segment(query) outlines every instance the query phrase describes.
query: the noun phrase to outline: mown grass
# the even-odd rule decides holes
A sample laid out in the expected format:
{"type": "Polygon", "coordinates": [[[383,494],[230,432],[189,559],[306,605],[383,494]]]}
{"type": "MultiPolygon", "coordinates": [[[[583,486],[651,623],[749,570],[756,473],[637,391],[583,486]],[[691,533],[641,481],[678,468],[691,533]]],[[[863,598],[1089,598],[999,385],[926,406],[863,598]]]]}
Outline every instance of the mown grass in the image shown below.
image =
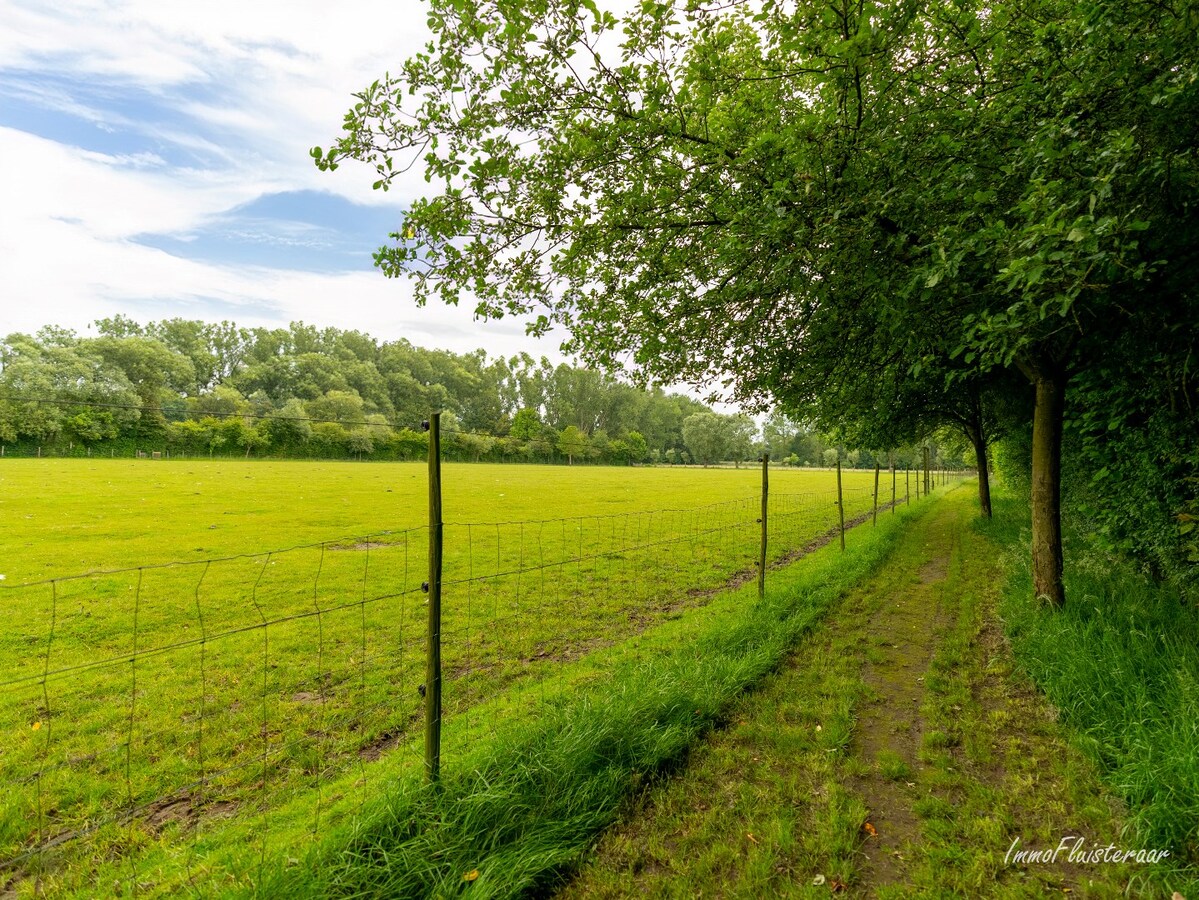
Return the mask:
{"type": "Polygon", "coordinates": [[[1066,834],[1085,834],[1089,848],[1120,840],[1118,810],[1100,785],[1097,767],[1073,747],[1043,698],[1014,667],[997,627],[996,608],[1003,583],[1005,549],[1017,537],[998,527],[969,528],[975,502],[963,489],[928,510],[871,578],[861,578],[799,645],[778,672],[730,708],[728,726],[693,748],[684,771],[653,786],[600,841],[596,852],[562,894],[562,898],[828,896],[830,892],[883,897],[1035,897],[1053,893],[1092,897],[1169,897],[1192,876],[1169,867],[1020,865],[1005,858],[1015,837],[1026,847],[1055,847],[1066,834]]]}
{"type": "MultiPolygon", "coordinates": [[[[0,468],[0,570],[7,627],[1,635],[0,776],[10,788],[0,800],[0,858],[18,859],[35,845],[97,828],[94,834],[20,861],[21,884],[84,889],[99,857],[117,880],[177,886],[179,871],[204,872],[228,840],[252,843],[257,866],[322,832],[330,817],[358,809],[381,782],[418,761],[402,749],[418,722],[424,662],[425,470],[416,464],[7,461],[0,468]],[[75,572],[127,566],[145,568],[73,579],[75,572]],[[20,589],[20,581],[60,579],[20,589]]],[[[708,602],[709,594],[756,558],[759,473],[749,470],[668,470],[446,465],[445,651],[448,750],[482,741],[505,716],[523,717],[564,687],[556,675],[565,663],[615,644],[636,650],[635,635],[708,602]],[[508,690],[505,703],[482,702],[508,690]]],[[[834,524],[833,473],[777,471],[772,482],[771,559],[807,543],[834,524]]],[[[868,509],[871,473],[846,473],[848,516],[868,509]]],[[[249,865],[235,853],[236,865],[217,866],[228,884],[241,884],[249,865]]]]}
{"type": "Polygon", "coordinates": [[[341,832],[332,833],[307,861],[268,880],[266,895],[296,897],[519,896],[552,888],[581,860],[600,831],[615,820],[632,795],[682,761],[697,737],[725,720],[736,697],[778,666],[798,638],[822,618],[842,591],[883,564],[889,548],[915,511],[906,511],[851,533],[847,556],[832,546],[775,575],[763,602],[747,587],[716,600],[703,611],[666,624],[640,638],[637,654],[616,647],[582,663],[606,669],[610,679],[569,693],[536,721],[513,721],[478,751],[466,753],[437,788],[414,777],[401,779],[341,832]]]}
{"type": "MultiPolygon", "coordinates": [[[[88,571],[264,551],[423,526],[427,521],[427,467],[422,463],[360,463],[346,462],[62,460],[6,459],[0,462],[0,516],[6,525],[0,536],[0,572],[9,584],[88,571]]],[[[442,467],[445,522],[513,522],[672,508],[689,508],[757,497],[761,472],[754,468],[591,467],[447,463],[442,467]]],[[[772,488],[779,493],[828,493],[836,489],[834,471],[772,468],[772,488]]],[[[845,487],[861,496],[873,483],[873,472],[844,470],[845,487]]],[[[898,495],[904,495],[904,475],[899,472],[898,495]]],[[[889,483],[880,488],[889,498],[889,483]]]]}
{"type": "MultiPolygon", "coordinates": [[[[1066,575],[1067,601],[1063,610],[1047,609],[1034,602],[1028,561],[1024,553],[1014,556],[1011,577],[1005,588],[1002,612],[1017,660],[1058,709],[1078,745],[1096,762],[1108,786],[1127,804],[1128,838],[1144,847],[1169,849],[1176,864],[1199,866],[1199,611],[1170,587],[1153,582],[1091,546],[1084,534],[1067,531],[1066,575]]],[[[1027,529],[1027,504],[1001,496],[998,520],[1011,534],[1027,529]]],[[[1192,867],[1187,897],[1199,893],[1199,882],[1192,867]]]]}

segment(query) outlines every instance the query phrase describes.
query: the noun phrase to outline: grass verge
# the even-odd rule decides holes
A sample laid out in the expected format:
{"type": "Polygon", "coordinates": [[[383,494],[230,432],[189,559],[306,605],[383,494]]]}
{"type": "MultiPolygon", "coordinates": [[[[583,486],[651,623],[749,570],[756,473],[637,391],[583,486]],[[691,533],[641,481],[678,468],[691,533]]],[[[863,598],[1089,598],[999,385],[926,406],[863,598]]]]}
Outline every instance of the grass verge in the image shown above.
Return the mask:
{"type": "Polygon", "coordinates": [[[798,638],[816,624],[843,592],[881,566],[906,524],[930,508],[923,505],[881,518],[879,526],[855,529],[849,536],[849,553],[830,545],[795,566],[773,573],[767,597],[759,602],[749,587],[708,604],[701,615],[690,615],[643,635],[637,654],[612,647],[604,679],[567,695],[536,721],[505,726],[489,741],[457,758],[440,785],[434,788],[413,777],[403,778],[377,799],[355,823],[329,835],[303,864],[279,871],[260,888],[268,895],[384,897],[447,896],[510,897],[547,889],[582,858],[600,831],[615,820],[630,796],[648,781],[676,765],[699,736],[724,720],[736,697],[778,667],[798,638]]]}
{"type": "MultiPolygon", "coordinates": [[[[1128,836],[1144,847],[1169,849],[1175,865],[1190,867],[1185,896],[1199,896],[1199,880],[1193,867],[1199,864],[1199,610],[1170,587],[1154,583],[1090,546],[1084,534],[1067,532],[1066,606],[1059,610],[1044,608],[1034,601],[1027,555],[1016,554],[1000,608],[1017,661],[1059,710],[1062,721],[1072,729],[1074,740],[1097,764],[1108,787],[1126,803],[1128,836]]],[[[1014,532],[1027,528],[1027,505],[1003,496],[997,509],[997,526],[1014,532]]]]}
{"type": "Polygon", "coordinates": [[[732,707],[731,725],[712,734],[691,752],[685,772],[656,784],[598,843],[596,851],[561,895],[563,900],[630,897],[826,897],[831,893],[882,898],[972,896],[1023,898],[1058,892],[1081,897],[1169,897],[1186,879],[1168,868],[1137,865],[1087,865],[1062,859],[1025,861],[1009,855],[1012,847],[1054,849],[1065,835],[1085,836],[1087,849],[1119,842],[1119,810],[1099,781],[1097,767],[1068,743],[1068,735],[1027,677],[1016,671],[995,614],[1004,575],[1004,544],[1019,537],[969,525],[976,516],[973,498],[959,490],[903,535],[878,573],[855,584],[821,625],[800,640],[785,665],[732,707]]]}

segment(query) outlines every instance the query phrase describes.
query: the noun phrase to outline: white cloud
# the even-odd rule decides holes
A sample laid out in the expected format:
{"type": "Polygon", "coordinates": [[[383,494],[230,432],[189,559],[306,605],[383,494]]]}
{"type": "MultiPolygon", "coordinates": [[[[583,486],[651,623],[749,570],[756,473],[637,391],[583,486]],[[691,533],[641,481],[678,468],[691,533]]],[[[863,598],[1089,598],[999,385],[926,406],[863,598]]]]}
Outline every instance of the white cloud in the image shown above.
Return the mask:
{"type": "Polygon", "coordinates": [[[47,256],[47,261],[60,258],[61,249],[35,243],[33,233],[25,231],[43,220],[66,219],[79,223],[98,239],[118,239],[148,232],[160,233],[184,230],[211,215],[259,195],[264,190],[280,190],[287,182],[279,181],[273,184],[247,183],[233,173],[174,168],[169,170],[133,164],[129,159],[79,149],[12,129],[0,127],[0,196],[5,197],[5,213],[0,228],[8,252],[23,256],[47,256]]]}
{"type": "Polygon", "coordinates": [[[405,337],[419,344],[463,351],[485,346],[492,352],[506,354],[523,350],[556,356],[557,340],[534,343],[526,338],[519,322],[476,323],[468,310],[442,307],[416,308],[407,281],[386,279],[375,271],[327,274],[242,266],[224,266],[184,259],[130,240],[137,233],[183,231],[199,220],[256,196],[265,186],[210,172],[131,168],[118,158],[79,150],[21,132],[0,128],[0,144],[9,160],[0,167],[0,194],[6,201],[0,231],[0,335],[55,324],[81,329],[97,318],[123,313],[142,319],[180,316],[235,319],[244,325],[276,325],[299,319],[318,325],[361,329],[382,338],[405,337]]]}
{"type": "MultiPolygon", "coordinates": [[[[336,135],[353,93],[406,59],[427,40],[424,11],[416,0],[384,3],[371,0],[330,4],[322,2],[251,3],[229,0],[188,3],[136,0],[43,5],[33,9],[17,0],[0,0],[0,69],[53,70],[56,74],[127,85],[175,102],[177,111],[229,137],[229,164],[246,179],[284,180],[297,187],[339,192],[359,202],[372,202],[369,172],[321,175],[306,154],[310,146],[327,144],[336,135]]],[[[106,114],[49,90],[45,101],[60,110],[104,123],[106,114]]],[[[168,130],[158,136],[175,140],[184,136],[168,130]]]]}
{"type": "Polygon", "coordinates": [[[82,330],[95,319],[121,312],[142,320],[175,316],[209,319],[231,318],[246,326],[276,326],[296,319],[320,326],[359,329],[385,339],[407,338],[416,344],[464,352],[484,346],[492,353],[510,354],[524,349],[557,357],[555,341],[533,346],[518,322],[477,323],[469,310],[443,307],[416,308],[408,282],[386,279],[374,272],[327,274],[249,267],[218,266],[181,259],[159,250],[123,240],[104,240],[91,235],[77,222],[47,220],[38,224],[35,238],[56,249],[58,272],[48,272],[43,260],[8,256],[11,234],[0,230],[0,252],[8,261],[0,278],[0,334],[35,330],[48,322],[82,330]]]}
{"type": "Polygon", "coordinates": [[[0,334],[54,323],[81,329],[98,317],[121,312],[143,319],[179,315],[234,318],[248,325],[275,325],[296,319],[459,350],[556,352],[557,341],[530,342],[518,322],[476,324],[468,310],[415,307],[409,285],[371,272],[327,274],[206,263],[183,259],[133,241],[136,234],[186,234],[229,209],[265,194],[305,188],[336,192],[359,202],[397,202],[369,191],[370,174],[347,167],[333,176],[318,173],[306,152],[336,135],[352,93],[400,62],[425,41],[423,9],[414,1],[381,2],[259,4],[222,0],[190,4],[140,0],[34,5],[0,0],[0,72],[18,72],[8,91],[52,114],[195,152],[216,162],[209,168],[172,167],[158,152],[100,153],[0,126],[0,259],[0,334]],[[172,115],[139,117],[127,100],[147,97],[172,115]],[[61,80],[102,89],[83,100],[60,86],[61,80]],[[126,101],[111,110],[104,101],[111,97],[126,101]]]}
{"type": "Polygon", "coordinates": [[[186,236],[224,212],[264,194],[300,190],[332,191],[358,203],[395,204],[424,186],[418,169],[386,195],[371,191],[372,172],[350,163],[332,174],[318,172],[307,151],[336,137],[353,93],[399,65],[427,41],[424,6],[416,0],[262,3],[239,0],[75,0],[68,4],[30,4],[21,0],[0,0],[0,77],[9,79],[4,92],[36,103],[45,111],[113,133],[132,133],[163,149],[101,154],[0,125],[0,335],[55,324],[82,330],[95,319],[122,313],[141,319],[181,316],[272,326],[301,319],[314,325],[361,329],[383,339],[407,338],[416,344],[462,351],[485,347],[492,355],[526,351],[559,359],[560,334],[538,342],[527,338],[519,321],[476,323],[468,309],[415,307],[409,284],[370,272],[328,274],[213,264],[184,259],[132,240],[147,233],[186,236]],[[171,166],[169,147],[212,161],[207,168],[171,166]],[[136,96],[153,100],[160,115],[138,116],[127,100],[136,96]],[[99,95],[79,99],[61,81],[100,88],[99,95]],[[124,98],[119,109],[102,101],[124,98]]]}

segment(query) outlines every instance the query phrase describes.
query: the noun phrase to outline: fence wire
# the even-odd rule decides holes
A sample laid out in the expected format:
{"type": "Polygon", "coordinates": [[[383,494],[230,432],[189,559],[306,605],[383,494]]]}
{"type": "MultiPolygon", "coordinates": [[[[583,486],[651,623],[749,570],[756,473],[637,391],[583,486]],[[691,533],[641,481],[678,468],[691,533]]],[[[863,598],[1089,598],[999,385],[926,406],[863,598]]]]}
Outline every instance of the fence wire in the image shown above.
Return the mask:
{"type": "MultiPolygon", "coordinates": [[[[234,821],[254,846],[259,883],[275,860],[361,807],[399,772],[419,770],[427,639],[428,527],[419,527],[266,552],[68,576],[0,588],[7,626],[0,635],[0,730],[13,738],[0,744],[0,887],[29,880],[41,891],[70,863],[125,860],[114,893],[155,890],[157,871],[141,863],[148,847],[184,847],[187,883],[203,895],[210,848],[234,821]]],[[[444,544],[442,648],[444,745],[451,755],[509,718],[534,715],[539,705],[606,677],[603,668],[569,665],[618,644],[624,659],[641,653],[638,636],[757,576],[761,504],[758,496],[703,506],[508,522],[446,522],[444,544]]],[[[837,537],[837,491],[774,493],[769,493],[767,565],[781,565],[837,537]]],[[[875,498],[872,487],[843,491],[846,528],[869,519],[875,498]]],[[[880,509],[891,503],[890,484],[878,488],[880,509]]],[[[896,503],[910,500],[900,481],[896,503]]]]}

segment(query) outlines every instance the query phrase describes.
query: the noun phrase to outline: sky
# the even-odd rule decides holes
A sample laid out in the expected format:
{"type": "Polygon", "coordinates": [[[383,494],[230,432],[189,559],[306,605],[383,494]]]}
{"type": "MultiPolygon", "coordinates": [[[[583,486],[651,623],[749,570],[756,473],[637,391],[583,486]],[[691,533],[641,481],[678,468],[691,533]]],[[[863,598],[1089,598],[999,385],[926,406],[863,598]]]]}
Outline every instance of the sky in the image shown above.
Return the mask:
{"type": "Polygon", "coordinates": [[[0,335],[55,324],[85,333],[92,320],[121,313],[141,321],[178,316],[276,327],[294,321],[362,330],[382,339],[407,338],[417,345],[463,351],[484,347],[492,354],[524,351],[557,359],[559,338],[529,339],[519,321],[475,322],[470,311],[439,306],[417,309],[405,279],[386,279],[372,265],[371,254],[399,225],[403,203],[423,186],[419,173],[387,194],[371,191],[372,170],[349,162],[330,174],[316,170],[308,148],[332,143],[355,92],[398,65],[428,39],[419,0],[266,3],[222,0],[71,0],[67,3],[0,0],[0,263],[0,335]]]}

